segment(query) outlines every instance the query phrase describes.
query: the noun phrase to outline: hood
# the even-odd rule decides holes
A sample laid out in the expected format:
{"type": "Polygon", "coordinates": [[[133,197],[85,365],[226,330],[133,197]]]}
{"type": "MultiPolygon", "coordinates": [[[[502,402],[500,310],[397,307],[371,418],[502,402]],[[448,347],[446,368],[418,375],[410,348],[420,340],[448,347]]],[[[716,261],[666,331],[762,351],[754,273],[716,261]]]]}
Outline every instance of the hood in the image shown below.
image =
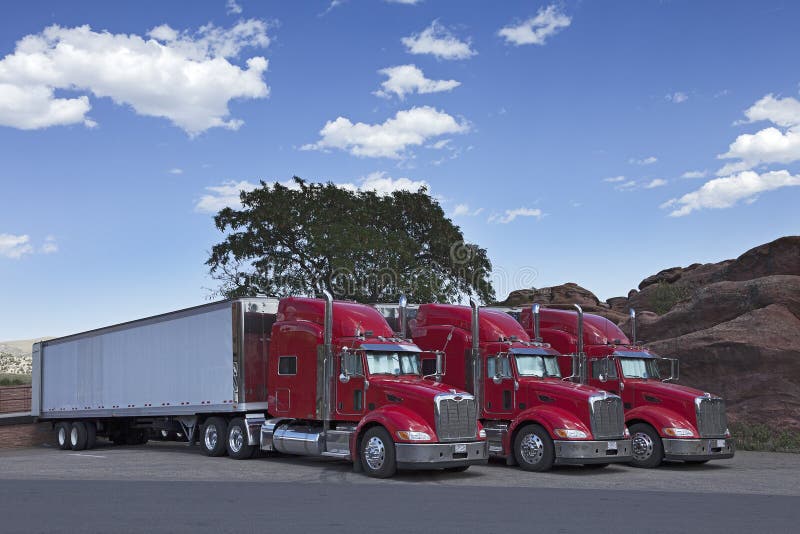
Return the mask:
{"type": "Polygon", "coordinates": [[[672,383],[665,383],[658,380],[651,379],[647,380],[641,379],[625,379],[625,390],[632,389],[635,394],[645,394],[657,397],[670,398],[679,401],[686,401],[693,402],[696,397],[704,395],[703,391],[686,386],[672,383]]]}
{"type": "Polygon", "coordinates": [[[375,376],[369,378],[370,388],[378,387],[385,391],[401,398],[432,399],[437,395],[443,393],[460,393],[466,395],[472,396],[472,394],[442,383],[437,383],[431,380],[418,377],[400,376],[401,377],[387,376],[375,376]]]}
{"type": "Polygon", "coordinates": [[[588,399],[594,395],[600,395],[607,394],[606,391],[590,386],[573,382],[552,378],[520,377],[519,382],[520,386],[532,391],[554,397],[565,399],[570,399],[588,403],[588,399]]]}

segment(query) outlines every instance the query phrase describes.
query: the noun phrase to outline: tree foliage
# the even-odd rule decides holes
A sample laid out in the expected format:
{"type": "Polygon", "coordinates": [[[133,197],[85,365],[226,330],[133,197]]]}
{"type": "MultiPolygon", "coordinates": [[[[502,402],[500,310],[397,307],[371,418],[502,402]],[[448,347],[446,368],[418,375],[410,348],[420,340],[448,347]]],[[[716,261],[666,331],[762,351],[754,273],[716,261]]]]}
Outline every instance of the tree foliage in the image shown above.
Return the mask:
{"type": "Polygon", "coordinates": [[[338,298],[366,302],[394,301],[403,293],[413,302],[449,301],[467,295],[473,295],[485,302],[494,300],[494,290],[490,282],[491,264],[484,249],[465,242],[460,228],[447,218],[438,202],[423,188],[416,192],[396,191],[389,195],[380,195],[373,191],[353,191],[328,183],[309,183],[296,177],[290,187],[262,182],[260,187],[240,194],[242,209],[223,208],[215,217],[216,227],[225,234],[225,240],[214,246],[207,262],[212,276],[220,282],[219,294],[229,297],[261,294],[278,295],[319,295],[323,289],[331,291],[338,298]]]}

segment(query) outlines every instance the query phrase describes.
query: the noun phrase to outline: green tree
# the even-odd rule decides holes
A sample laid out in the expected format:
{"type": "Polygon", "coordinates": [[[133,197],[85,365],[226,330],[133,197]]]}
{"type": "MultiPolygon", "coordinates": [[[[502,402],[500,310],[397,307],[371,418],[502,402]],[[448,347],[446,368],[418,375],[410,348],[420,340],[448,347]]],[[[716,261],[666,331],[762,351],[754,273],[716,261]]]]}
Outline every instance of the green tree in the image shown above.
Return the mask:
{"type": "Polygon", "coordinates": [[[389,195],[380,195],[373,191],[346,190],[331,183],[309,183],[295,176],[292,187],[262,182],[260,187],[240,195],[242,209],[223,208],[215,217],[215,225],[227,237],[214,247],[207,262],[212,276],[220,282],[219,294],[228,297],[262,294],[277,295],[317,295],[326,288],[338,298],[366,302],[395,301],[402,293],[415,302],[448,301],[471,294],[486,302],[493,301],[495,294],[489,278],[492,266],[485,249],[465,242],[460,228],[447,218],[438,202],[423,188],[415,192],[397,191],[389,195]]]}

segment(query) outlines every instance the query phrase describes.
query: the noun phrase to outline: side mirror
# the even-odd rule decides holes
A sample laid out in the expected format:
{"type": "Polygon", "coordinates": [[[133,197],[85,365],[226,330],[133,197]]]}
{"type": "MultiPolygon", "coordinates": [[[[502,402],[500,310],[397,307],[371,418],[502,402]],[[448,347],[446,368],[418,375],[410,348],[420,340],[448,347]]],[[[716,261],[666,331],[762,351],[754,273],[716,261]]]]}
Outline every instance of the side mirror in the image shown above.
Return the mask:
{"type": "Polygon", "coordinates": [[[350,376],[348,375],[343,372],[339,376],[339,381],[343,384],[347,384],[350,380],[350,376]]]}
{"type": "Polygon", "coordinates": [[[598,376],[599,381],[603,383],[607,382],[608,379],[607,378],[606,374],[605,374],[601,372],[598,376]]]}
{"type": "Polygon", "coordinates": [[[505,359],[503,356],[498,355],[493,357],[495,364],[495,373],[492,379],[494,383],[498,385],[502,383],[504,379],[511,378],[505,375],[503,371],[504,371],[503,363],[505,359]]]}

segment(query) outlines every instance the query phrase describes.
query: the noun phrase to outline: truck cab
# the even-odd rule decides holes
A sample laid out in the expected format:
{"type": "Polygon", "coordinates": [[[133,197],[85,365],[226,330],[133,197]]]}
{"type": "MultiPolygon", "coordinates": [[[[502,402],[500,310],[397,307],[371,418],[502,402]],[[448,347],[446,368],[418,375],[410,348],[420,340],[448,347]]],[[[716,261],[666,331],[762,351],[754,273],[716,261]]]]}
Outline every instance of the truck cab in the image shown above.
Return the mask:
{"type": "Polygon", "coordinates": [[[351,460],[369,476],[389,477],[398,469],[443,469],[461,472],[473,464],[486,463],[488,458],[485,434],[477,419],[476,398],[472,395],[422,376],[421,349],[408,340],[397,337],[378,311],[362,304],[290,297],[281,299],[270,339],[268,373],[267,419],[261,424],[261,449],[290,453],[337,457],[351,460]]]}
{"type": "MultiPolygon", "coordinates": [[[[573,374],[587,384],[621,396],[625,411],[625,419],[633,438],[631,464],[638,467],[656,467],[664,460],[679,460],[696,463],[733,457],[735,450],[728,428],[724,400],[713,394],[673,383],[679,376],[678,360],[663,358],[630,339],[611,321],[598,315],[584,314],[578,307],[578,313],[565,310],[540,309],[539,336],[563,354],[586,353],[586,368],[584,373],[573,373],[572,368],[576,359],[561,358],[561,372],[573,374]]],[[[521,311],[520,320],[525,330],[532,333],[536,330],[533,309],[521,311]]]]}
{"type": "Polygon", "coordinates": [[[617,395],[589,386],[565,381],[561,375],[557,360],[559,354],[546,344],[532,341],[516,321],[506,314],[492,310],[479,310],[475,302],[471,307],[441,304],[424,304],[419,306],[411,328],[413,341],[427,352],[422,366],[432,370],[434,354],[441,354],[445,363],[442,381],[452,386],[469,390],[477,399],[479,417],[486,431],[490,454],[506,458],[507,463],[531,471],[546,471],[556,464],[579,464],[601,466],[630,460],[631,442],[623,421],[622,401],[617,395]]]}

